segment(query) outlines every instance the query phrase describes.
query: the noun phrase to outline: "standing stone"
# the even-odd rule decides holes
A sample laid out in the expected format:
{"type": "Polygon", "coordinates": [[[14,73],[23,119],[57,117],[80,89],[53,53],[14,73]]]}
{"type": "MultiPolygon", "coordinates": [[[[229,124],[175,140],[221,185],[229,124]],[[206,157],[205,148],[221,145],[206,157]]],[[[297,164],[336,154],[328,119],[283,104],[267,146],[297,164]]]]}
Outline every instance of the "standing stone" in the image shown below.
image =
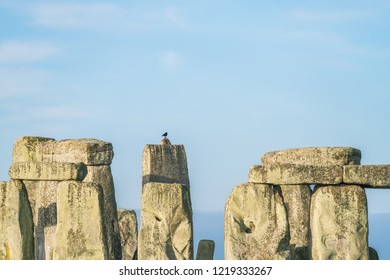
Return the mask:
{"type": "Polygon", "coordinates": [[[138,256],[140,260],[189,260],[193,259],[193,239],[192,212],[189,188],[187,186],[179,184],[157,183],[148,183],[143,186],[142,193],[141,224],[138,243],[138,256]]]}
{"type": "Polygon", "coordinates": [[[24,136],[16,140],[14,144],[13,149],[12,161],[13,163],[18,162],[32,162],[39,161],[37,158],[37,152],[36,154],[37,147],[45,143],[54,143],[56,139],[41,137],[24,136]]]}
{"type": "Polygon", "coordinates": [[[276,151],[266,153],[262,157],[262,161],[263,165],[270,165],[285,164],[287,163],[294,164],[321,165],[321,166],[328,165],[349,165],[360,164],[361,156],[361,151],[357,149],[350,147],[309,147],[305,148],[298,148],[276,151]]]}
{"type": "Polygon", "coordinates": [[[57,216],[58,222],[56,232],[56,241],[53,254],[53,259],[58,260],[99,260],[108,259],[108,253],[103,220],[103,196],[101,188],[98,184],[73,181],[64,181],[58,184],[57,201],[57,216]]]}
{"type": "Polygon", "coordinates": [[[26,188],[30,205],[31,206],[34,226],[35,254],[35,259],[40,260],[53,260],[53,252],[55,241],[55,234],[57,222],[57,188],[60,181],[31,181],[25,180],[23,182],[26,188]]]}
{"type": "Polygon", "coordinates": [[[213,240],[200,240],[198,244],[198,248],[196,258],[196,260],[213,260],[214,255],[215,243],[213,240]]]}
{"type": "Polygon", "coordinates": [[[374,248],[370,247],[369,248],[369,260],[379,260],[379,256],[377,252],[374,248]]]}
{"type": "Polygon", "coordinates": [[[289,255],[289,235],[287,214],[280,188],[281,187],[264,184],[249,183],[236,186],[227,199],[225,207],[225,215],[224,219],[225,227],[224,237],[225,241],[225,260],[262,260],[287,259],[289,255]]]}
{"type": "Polygon", "coordinates": [[[310,241],[310,215],[311,189],[309,185],[281,185],[281,187],[283,198],[286,208],[288,217],[290,237],[290,247],[291,253],[290,258],[295,259],[308,260],[310,257],[309,245],[310,241]]]}
{"type": "Polygon", "coordinates": [[[136,260],[137,258],[138,229],[137,228],[137,219],[136,214],[134,210],[126,210],[122,209],[118,211],[118,221],[120,234],[122,253],[122,260],[136,260]]]}
{"type": "Polygon", "coordinates": [[[312,238],[311,253],[312,259],[327,260],[369,260],[368,239],[368,228],[367,205],[366,195],[364,189],[358,186],[352,185],[340,185],[338,186],[325,186],[317,187],[312,196],[310,225],[312,238]]]}
{"type": "Polygon", "coordinates": [[[103,202],[104,208],[103,219],[105,226],[107,241],[108,251],[109,255],[109,259],[114,259],[118,260],[122,259],[121,246],[120,236],[118,223],[117,206],[115,196],[115,192],[114,183],[111,171],[110,165],[102,165],[98,166],[87,166],[88,172],[83,182],[92,182],[100,185],[102,189],[103,195],[103,202]]]}
{"type": "Polygon", "coordinates": [[[21,181],[12,180],[8,182],[0,182],[0,259],[17,260],[29,260],[34,259],[33,230],[33,226],[31,209],[28,202],[26,189],[25,188],[21,181]]]}
{"type": "Polygon", "coordinates": [[[165,144],[161,145],[146,145],[143,152],[142,163],[142,183],[143,185],[149,182],[174,183],[181,184],[190,187],[188,172],[186,153],[183,145],[176,145],[165,144]]]}

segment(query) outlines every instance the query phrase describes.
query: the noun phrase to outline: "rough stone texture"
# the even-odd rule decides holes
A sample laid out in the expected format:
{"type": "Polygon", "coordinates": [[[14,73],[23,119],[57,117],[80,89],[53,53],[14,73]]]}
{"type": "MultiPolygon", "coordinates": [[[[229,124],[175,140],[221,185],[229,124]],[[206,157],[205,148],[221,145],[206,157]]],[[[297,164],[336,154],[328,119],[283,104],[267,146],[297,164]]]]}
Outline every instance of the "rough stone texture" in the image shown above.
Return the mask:
{"type": "Polygon", "coordinates": [[[0,182],[0,259],[17,260],[29,260],[34,259],[33,230],[33,226],[31,209],[28,202],[26,189],[25,188],[21,181],[12,180],[8,182],[0,182]]]}
{"type": "Polygon", "coordinates": [[[103,197],[101,188],[98,184],[73,181],[64,181],[58,184],[57,201],[57,214],[58,222],[56,232],[56,242],[53,254],[53,259],[58,260],[99,260],[108,259],[108,251],[106,241],[103,219],[103,197]]]}
{"type": "Polygon", "coordinates": [[[255,165],[251,167],[248,178],[248,182],[282,185],[321,184],[331,184],[333,185],[342,183],[343,169],[341,166],[319,166],[313,165],[291,164],[281,164],[279,165],[266,165],[268,166],[255,165]]]}
{"type": "Polygon", "coordinates": [[[75,180],[80,181],[84,179],[87,174],[87,166],[83,163],[54,162],[47,163],[45,162],[18,162],[12,164],[9,170],[9,176],[13,179],[27,180],[52,181],[75,180]]]}
{"type": "Polygon", "coordinates": [[[289,234],[287,214],[280,187],[276,186],[262,184],[249,183],[239,185],[233,189],[226,202],[224,222],[225,226],[224,238],[225,242],[225,260],[262,260],[285,259],[289,258],[289,234]]]}
{"type": "Polygon", "coordinates": [[[353,184],[365,185],[371,187],[390,188],[390,165],[358,165],[354,166],[343,166],[344,170],[343,179],[344,183],[353,184]]]}
{"type": "Polygon", "coordinates": [[[120,209],[118,212],[118,219],[120,235],[121,240],[122,256],[122,260],[133,260],[137,259],[137,244],[138,238],[137,219],[136,214],[134,210],[129,210],[120,209]]]}
{"type": "Polygon", "coordinates": [[[341,165],[339,166],[354,164],[360,164],[361,156],[361,151],[357,149],[350,147],[309,147],[305,148],[297,148],[277,151],[269,152],[263,155],[261,160],[263,165],[273,165],[290,163],[295,164],[299,164],[318,165],[322,166],[327,165],[341,165]]]}
{"type": "Polygon", "coordinates": [[[141,260],[189,260],[193,259],[193,239],[192,212],[189,188],[187,186],[179,184],[155,183],[148,183],[143,186],[142,191],[141,228],[140,229],[138,243],[138,258],[141,260]]]}
{"type": "Polygon", "coordinates": [[[358,186],[352,185],[341,185],[336,187],[332,186],[324,186],[316,188],[312,196],[310,225],[311,229],[312,241],[311,255],[312,259],[329,260],[369,260],[368,239],[368,229],[367,202],[364,189],[358,186]]]}
{"type": "Polygon", "coordinates": [[[37,158],[39,161],[50,162],[73,162],[75,163],[82,162],[88,165],[107,165],[111,164],[114,155],[113,148],[111,143],[95,139],[83,138],[85,139],[70,139],[58,141],[51,141],[43,142],[37,146],[37,158]]]}
{"type": "Polygon", "coordinates": [[[183,145],[172,145],[164,144],[162,145],[146,145],[143,152],[142,165],[142,183],[143,185],[149,182],[176,183],[185,185],[189,187],[190,186],[188,172],[186,153],[183,145]]]}
{"type": "Polygon", "coordinates": [[[33,162],[37,161],[36,149],[37,145],[41,145],[45,143],[54,142],[55,142],[55,139],[50,138],[40,137],[24,136],[16,140],[14,143],[12,159],[13,162],[33,162]]]}
{"type": "Polygon", "coordinates": [[[29,202],[32,210],[34,229],[34,237],[35,259],[40,260],[53,260],[53,251],[55,243],[55,233],[57,222],[57,190],[59,181],[23,181],[24,184],[27,190],[29,202]]]}
{"type": "Polygon", "coordinates": [[[369,248],[369,260],[379,260],[379,256],[377,252],[374,248],[370,247],[369,248]]]}
{"type": "Polygon", "coordinates": [[[284,203],[286,207],[288,217],[290,237],[290,259],[296,259],[306,260],[310,259],[309,242],[310,244],[310,215],[311,189],[309,185],[281,185],[281,187],[284,203]]]}
{"type": "Polygon", "coordinates": [[[197,254],[196,256],[196,260],[213,260],[214,255],[215,243],[213,240],[200,240],[198,244],[197,254]]]}
{"type": "Polygon", "coordinates": [[[105,226],[109,256],[109,259],[114,259],[118,260],[122,259],[121,249],[121,245],[119,229],[118,223],[117,206],[115,196],[114,182],[113,179],[110,166],[108,165],[102,165],[100,166],[87,166],[88,171],[87,175],[84,180],[84,182],[91,182],[99,184],[101,186],[103,193],[103,197],[104,213],[103,219],[105,226]]]}

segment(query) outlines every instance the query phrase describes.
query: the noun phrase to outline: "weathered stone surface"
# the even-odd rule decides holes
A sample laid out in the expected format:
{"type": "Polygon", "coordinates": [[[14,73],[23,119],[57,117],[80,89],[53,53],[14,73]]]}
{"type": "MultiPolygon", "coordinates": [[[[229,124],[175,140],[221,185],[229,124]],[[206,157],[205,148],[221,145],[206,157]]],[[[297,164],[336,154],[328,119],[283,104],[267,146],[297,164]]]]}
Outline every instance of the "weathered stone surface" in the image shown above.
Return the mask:
{"type": "Polygon", "coordinates": [[[344,183],[353,184],[365,185],[371,187],[390,188],[390,165],[358,165],[354,166],[343,166],[344,171],[343,178],[344,183]]]}
{"type": "Polygon", "coordinates": [[[192,212],[189,188],[187,186],[179,184],[155,183],[148,183],[143,185],[142,192],[141,224],[138,242],[138,258],[141,260],[189,260],[193,259],[193,239],[192,212]]]}
{"type": "Polygon", "coordinates": [[[101,188],[98,184],[73,181],[64,181],[58,184],[57,201],[57,218],[58,220],[56,232],[56,241],[53,254],[53,259],[58,260],[99,260],[108,259],[108,255],[103,218],[103,197],[101,188]]]}
{"type": "Polygon", "coordinates": [[[317,187],[312,195],[310,224],[312,240],[311,251],[312,259],[329,260],[369,260],[368,239],[368,229],[367,202],[364,189],[358,186],[352,185],[341,185],[336,187],[332,186],[327,186],[317,187]]]}
{"type": "Polygon", "coordinates": [[[200,240],[198,244],[197,254],[196,256],[196,260],[213,260],[214,255],[215,243],[213,240],[200,240]]]}
{"type": "Polygon", "coordinates": [[[59,181],[23,181],[27,191],[28,197],[32,212],[34,227],[34,237],[35,259],[40,260],[53,260],[53,251],[55,243],[55,233],[57,222],[57,190],[59,181]]]}
{"type": "Polygon", "coordinates": [[[224,222],[225,226],[224,238],[225,242],[225,260],[258,260],[287,259],[289,256],[289,234],[287,214],[281,193],[280,187],[276,186],[262,184],[248,183],[239,185],[233,189],[226,202],[224,222]]]}
{"type": "Polygon", "coordinates": [[[105,225],[106,235],[107,238],[108,254],[109,259],[114,259],[118,260],[122,259],[121,249],[121,245],[119,229],[118,223],[117,206],[115,196],[115,192],[114,183],[112,175],[110,165],[101,165],[99,166],[87,166],[88,171],[87,175],[84,180],[84,182],[91,182],[99,184],[101,186],[103,193],[103,207],[104,205],[103,221],[105,225]]]}
{"type": "Polygon", "coordinates": [[[321,184],[331,184],[333,185],[342,183],[343,175],[343,167],[339,166],[319,166],[313,165],[291,164],[282,164],[278,165],[266,165],[268,166],[255,165],[251,167],[248,178],[248,182],[282,185],[321,184]]]}
{"type": "Polygon", "coordinates": [[[37,145],[37,158],[39,161],[50,162],[71,162],[75,163],[82,162],[88,165],[107,165],[111,164],[114,155],[113,148],[111,143],[95,139],[83,138],[85,139],[70,139],[58,141],[54,141],[42,142],[42,144],[37,145]]]}
{"type": "Polygon", "coordinates": [[[45,143],[51,142],[55,142],[55,139],[50,138],[40,137],[25,136],[16,140],[14,144],[13,150],[12,161],[15,162],[33,162],[37,161],[36,149],[37,145],[41,145],[45,143]]]}
{"type": "Polygon", "coordinates": [[[374,248],[370,247],[369,248],[369,260],[379,260],[379,256],[377,252],[374,248]]]}
{"type": "Polygon", "coordinates": [[[263,155],[261,160],[263,165],[273,165],[290,163],[293,164],[299,164],[318,165],[322,166],[329,165],[341,165],[360,164],[361,156],[361,151],[357,149],[350,147],[309,147],[305,148],[297,148],[277,151],[269,152],[263,155]]]}
{"type": "Polygon", "coordinates": [[[137,219],[136,214],[134,210],[130,210],[120,209],[118,212],[118,219],[120,235],[121,240],[122,256],[122,260],[133,260],[137,259],[137,243],[138,238],[137,219]]]}
{"type": "Polygon", "coordinates": [[[290,237],[290,259],[302,259],[306,260],[310,259],[309,242],[310,244],[310,214],[311,190],[310,185],[280,185],[282,192],[284,203],[286,207],[288,217],[290,237]]]}
{"type": "Polygon", "coordinates": [[[26,189],[25,188],[21,181],[12,180],[8,182],[0,182],[0,259],[15,260],[29,260],[34,259],[33,228],[32,216],[31,209],[28,202],[26,189]]]}
{"type": "Polygon", "coordinates": [[[142,165],[142,183],[145,184],[149,182],[176,183],[185,185],[189,187],[190,186],[188,172],[186,153],[183,145],[173,145],[165,144],[163,145],[146,145],[143,152],[142,165]]]}
{"type": "Polygon", "coordinates": [[[29,180],[36,180],[43,181],[47,180],[52,181],[75,180],[80,181],[84,179],[87,174],[87,166],[83,163],[54,162],[47,163],[45,162],[17,162],[12,164],[9,170],[9,175],[12,179],[29,180]]]}

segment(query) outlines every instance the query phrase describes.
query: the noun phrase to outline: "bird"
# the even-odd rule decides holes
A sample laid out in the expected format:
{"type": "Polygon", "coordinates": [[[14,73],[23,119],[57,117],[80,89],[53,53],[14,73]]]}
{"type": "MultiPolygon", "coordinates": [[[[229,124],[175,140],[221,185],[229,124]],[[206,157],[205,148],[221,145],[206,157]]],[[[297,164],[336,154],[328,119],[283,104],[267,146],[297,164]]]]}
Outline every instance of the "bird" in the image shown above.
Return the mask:
{"type": "Polygon", "coordinates": [[[165,132],[165,133],[161,135],[166,138],[168,134],[168,132],[165,132]]]}

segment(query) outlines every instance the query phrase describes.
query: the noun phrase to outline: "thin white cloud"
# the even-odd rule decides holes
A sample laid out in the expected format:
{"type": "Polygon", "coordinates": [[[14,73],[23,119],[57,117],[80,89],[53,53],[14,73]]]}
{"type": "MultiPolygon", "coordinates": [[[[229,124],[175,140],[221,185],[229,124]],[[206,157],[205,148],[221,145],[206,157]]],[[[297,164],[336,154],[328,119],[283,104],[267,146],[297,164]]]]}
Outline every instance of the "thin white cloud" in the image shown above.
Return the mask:
{"type": "Polygon", "coordinates": [[[90,115],[91,114],[84,109],[82,109],[70,106],[51,106],[49,107],[39,107],[31,108],[30,111],[30,115],[35,118],[44,119],[60,119],[65,118],[63,119],[76,118],[82,118],[89,117],[90,115]]]}
{"type": "Polygon", "coordinates": [[[7,113],[1,118],[8,123],[14,123],[32,121],[42,121],[46,122],[55,121],[72,121],[85,119],[90,117],[94,114],[82,108],[78,107],[62,105],[42,106],[33,106],[19,102],[17,105],[12,103],[8,104],[6,109],[7,113]]]}
{"type": "Polygon", "coordinates": [[[371,16],[368,12],[364,11],[352,10],[326,10],[328,11],[321,10],[296,9],[286,13],[293,19],[301,21],[320,22],[330,22],[349,21],[360,20],[365,19],[371,16]]]}
{"type": "Polygon", "coordinates": [[[162,52],[160,56],[160,60],[163,65],[166,69],[172,70],[176,70],[177,69],[181,66],[183,62],[183,58],[179,53],[172,51],[164,51],[166,52],[162,52]]]}
{"type": "Polygon", "coordinates": [[[65,3],[61,4],[39,4],[32,7],[31,10],[33,18],[33,23],[39,25],[52,28],[63,28],[100,30],[152,30],[160,28],[166,25],[184,27],[187,23],[186,18],[175,8],[171,7],[154,11],[146,11],[124,5],[120,5],[109,3],[68,4],[65,3]]]}
{"type": "Polygon", "coordinates": [[[43,60],[54,56],[61,52],[61,48],[58,46],[48,42],[40,41],[9,41],[0,43],[0,64],[27,63],[43,60]]]}
{"type": "Polygon", "coordinates": [[[32,94],[39,92],[44,88],[45,81],[49,79],[48,74],[42,71],[32,69],[18,68],[0,68],[0,100],[17,96],[32,94]]]}
{"type": "Polygon", "coordinates": [[[177,8],[173,7],[167,7],[163,12],[163,14],[166,20],[171,23],[181,27],[183,27],[187,26],[188,22],[186,18],[183,15],[177,8]]]}
{"type": "Polygon", "coordinates": [[[82,28],[99,25],[100,26],[105,24],[110,25],[110,21],[121,15],[121,11],[119,7],[112,4],[97,3],[93,4],[39,4],[33,8],[33,14],[35,23],[46,26],[53,27],[63,27],[82,28]]]}

